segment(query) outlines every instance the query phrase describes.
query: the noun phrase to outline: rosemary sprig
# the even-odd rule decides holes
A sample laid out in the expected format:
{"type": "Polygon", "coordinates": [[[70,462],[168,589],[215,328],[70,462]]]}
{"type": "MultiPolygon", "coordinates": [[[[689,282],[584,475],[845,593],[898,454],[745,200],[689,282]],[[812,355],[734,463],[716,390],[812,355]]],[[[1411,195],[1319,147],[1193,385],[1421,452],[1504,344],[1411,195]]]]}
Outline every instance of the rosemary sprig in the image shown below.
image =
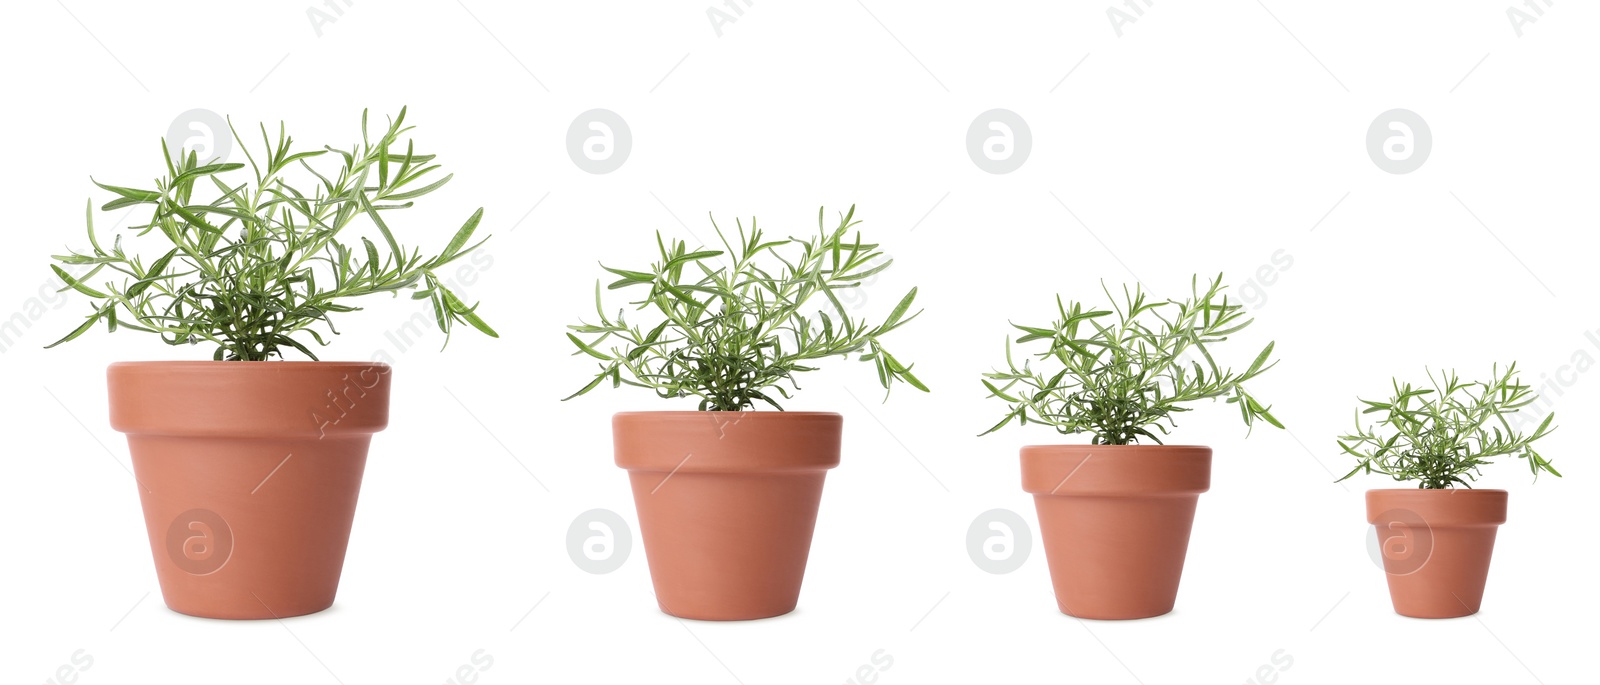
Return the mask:
{"type": "Polygon", "coordinates": [[[483,244],[468,244],[482,217],[482,207],[471,215],[438,256],[424,257],[414,248],[408,252],[392,233],[383,214],[413,206],[413,200],[443,186],[453,175],[431,180],[434,155],[418,154],[409,140],[400,148],[406,110],[402,109],[377,141],[368,139],[366,111],[362,116],[362,142],[348,150],[333,148],[296,152],[281,124],[275,143],[261,125],[262,159],[257,161],[230,122],[230,131],[248,158],[251,178],[235,185],[222,177],[246,167],[240,163],[201,163],[193,152],[175,159],[162,143],[167,175],[156,181],[154,191],[95,183],[118,197],[100,208],[104,211],[144,204],[154,206],[149,223],[134,227],[139,237],[158,231],[172,248],[148,264],[124,250],[120,234],[106,250],[94,232],[92,203],[86,210],[90,251],[54,256],[61,263],[94,267],[79,279],[54,264],[52,268],[68,287],[94,300],[94,310],[83,324],[50,347],[74,340],[103,319],[111,332],[121,327],[158,334],[169,345],[186,345],[206,341],[216,345],[215,360],[265,360],[282,356],[288,347],[316,360],[316,355],[295,336],[304,333],[323,346],[329,342],[315,327],[320,321],[330,335],[338,334],[329,315],[359,310],[341,301],[359,296],[421,288],[411,297],[430,300],[438,325],[448,339],[453,323],[464,322],[494,338],[498,334],[439,280],[436,270],[483,244]],[[383,252],[366,236],[356,243],[341,241],[341,234],[361,218],[370,222],[385,243],[383,252]],[[318,171],[311,162],[330,153],[340,164],[318,171]],[[104,270],[112,278],[99,287],[90,284],[104,270]]]}
{"type": "Polygon", "coordinates": [[[1340,437],[1339,447],[1360,461],[1341,481],[1360,473],[1378,472],[1400,481],[1417,481],[1420,489],[1443,489],[1458,486],[1468,487],[1493,456],[1512,455],[1525,459],[1535,478],[1543,471],[1562,476],[1531,444],[1552,432],[1553,413],[1548,415],[1530,436],[1512,429],[1507,418],[1538,399],[1531,389],[1519,381],[1514,361],[1502,372],[1496,364],[1490,381],[1462,382],[1455,372],[1428,373],[1431,387],[1416,387],[1393,380],[1393,394],[1387,402],[1358,400],[1367,406],[1356,415],[1356,433],[1340,437]],[[1383,413],[1377,424],[1393,430],[1386,438],[1379,435],[1375,427],[1361,428],[1361,415],[1383,413]]]}
{"type": "Polygon", "coordinates": [[[1247,428],[1259,419],[1282,429],[1282,424],[1242,386],[1277,363],[1267,364],[1274,345],[1269,342],[1243,374],[1220,368],[1213,358],[1210,347],[1249,325],[1242,305],[1231,303],[1224,294],[1221,274],[1204,290],[1198,289],[1198,277],[1191,280],[1191,296],[1183,301],[1151,301],[1140,288],[1124,289],[1120,303],[1102,286],[1114,310],[1089,309],[1079,302],[1065,303],[1057,296],[1058,317],[1049,327],[1012,325],[1023,334],[1014,341],[1019,344],[1041,341],[1049,346],[1026,360],[1018,367],[1008,338],[1005,370],[986,373],[983,383],[991,396],[1009,403],[1008,414],[984,434],[992,433],[1016,419],[1021,426],[1030,422],[1051,425],[1063,434],[1090,433],[1093,444],[1124,445],[1147,439],[1159,444],[1162,440],[1152,429],[1166,435],[1177,413],[1190,410],[1182,404],[1221,397],[1238,406],[1247,428]],[[1116,316],[1114,324],[1101,323],[1100,318],[1116,316]],[[1057,365],[1059,370],[1042,370],[1057,365]]]}
{"type": "Polygon", "coordinates": [[[856,224],[853,205],[832,230],[825,228],[823,210],[818,211],[818,236],[767,240],[753,218],[748,233],[740,221],[736,244],[712,221],[725,250],[689,250],[685,242],[656,239],[660,257],[647,271],[601,267],[618,277],[608,289],[643,289],[643,298],[630,303],[640,310],[651,309],[662,319],[648,329],[628,322],[621,310],[608,317],[597,281],[594,296],[599,323],[572,325],[568,337],[580,353],[599,360],[599,371],[590,383],[566,399],[585,394],[605,382],[649,388],[663,398],[699,397],[699,410],[738,411],[756,408],[758,402],[782,410],[778,400],[792,397],[783,382],[798,390],[795,374],[815,370],[811,363],[826,357],[855,355],[874,364],[880,383],[887,389],[897,380],[927,392],[927,386],[881,345],[880,338],[917,317],[908,314],[917,292],[913,287],[880,325],[850,316],[837,294],[888,268],[892,260],[882,259],[877,246],[846,235],[856,224]],[[808,316],[804,306],[816,296],[825,298],[835,317],[822,310],[808,316]],[[716,264],[726,256],[732,265],[716,264]]]}

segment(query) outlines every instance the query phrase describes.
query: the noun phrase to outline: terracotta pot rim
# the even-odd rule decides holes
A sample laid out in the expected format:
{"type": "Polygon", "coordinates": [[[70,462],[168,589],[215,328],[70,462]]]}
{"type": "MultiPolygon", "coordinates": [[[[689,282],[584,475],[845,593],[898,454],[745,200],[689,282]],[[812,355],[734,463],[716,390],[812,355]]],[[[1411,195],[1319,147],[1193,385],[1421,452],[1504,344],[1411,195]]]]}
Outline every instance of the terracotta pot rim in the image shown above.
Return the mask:
{"type": "MultiPolygon", "coordinates": [[[[1387,493],[1444,493],[1448,494],[1461,493],[1508,494],[1510,490],[1493,488],[1457,488],[1435,489],[1413,488],[1371,488],[1366,492],[1387,493]]],[[[1434,495],[1422,495],[1426,496],[1436,496],[1434,495]]]]}
{"type": "Polygon", "coordinates": [[[675,410],[665,410],[657,411],[643,410],[615,412],[613,418],[619,418],[636,416],[659,417],[671,417],[675,416],[692,417],[710,415],[721,415],[752,414],[762,416],[813,417],[843,417],[841,413],[825,411],[782,411],[766,409],[768,410],[721,411],[675,410]]]}
{"type": "Polygon", "coordinates": [[[1209,445],[1174,444],[1143,444],[1121,445],[1103,445],[1064,443],[1045,444],[1023,445],[1022,450],[1104,450],[1131,453],[1137,452],[1164,451],[1213,450],[1209,445]]]}
{"type": "Polygon", "coordinates": [[[1387,488],[1368,490],[1365,495],[1367,521],[1373,523],[1392,518],[1403,521],[1409,520],[1433,527],[1454,527],[1500,525],[1506,523],[1509,492],[1503,489],[1452,489],[1432,490],[1417,488],[1387,488]]]}
{"type": "Polygon", "coordinates": [[[382,362],[339,361],[321,360],[281,360],[248,362],[207,360],[140,360],[138,361],[120,361],[109,364],[107,369],[118,368],[137,369],[160,368],[168,369],[177,367],[188,368],[253,368],[261,366],[286,366],[331,368],[338,367],[369,368],[378,367],[391,368],[389,364],[382,362]]]}
{"type": "Polygon", "coordinates": [[[1020,454],[1023,490],[1037,496],[1091,497],[1150,497],[1195,496],[1209,489],[1213,451],[1210,447],[1191,445],[1042,445],[1021,447],[1020,454]]]}
{"type": "Polygon", "coordinates": [[[838,466],[843,416],[832,412],[759,412],[662,411],[658,412],[618,412],[612,418],[616,465],[633,472],[707,473],[799,473],[823,471],[838,466]]]}
{"type": "Polygon", "coordinates": [[[1210,449],[1210,445],[1204,445],[1184,443],[1180,444],[1172,443],[1163,443],[1159,444],[1149,443],[1141,443],[1117,445],[1102,445],[1090,443],[1048,443],[1027,446],[1032,447],[1074,447],[1097,448],[1192,448],[1201,447],[1210,449]]]}
{"type": "Polygon", "coordinates": [[[387,427],[392,367],[380,362],[305,361],[245,363],[209,361],[156,361],[111,363],[106,371],[111,427],[128,435],[230,438],[337,439],[370,435],[387,427]]]}

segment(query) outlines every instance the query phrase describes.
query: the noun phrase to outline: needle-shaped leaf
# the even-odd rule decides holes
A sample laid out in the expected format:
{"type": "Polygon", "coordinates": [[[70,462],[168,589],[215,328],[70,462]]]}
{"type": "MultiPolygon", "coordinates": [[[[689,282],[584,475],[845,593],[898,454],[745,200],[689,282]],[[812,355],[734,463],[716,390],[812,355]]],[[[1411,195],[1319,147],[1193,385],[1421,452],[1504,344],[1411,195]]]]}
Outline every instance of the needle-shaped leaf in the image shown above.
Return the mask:
{"type": "Polygon", "coordinates": [[[175,247],[153,263],[147,271],[144,278],[138,281],[128,288],[125,297],[130,299],[138,297],[152,284],[164,278],[166,268],[173,258],[178,254],[179,250],[175,247]]]}
{"type": "Polygon", "coordinates": [[[483,208],[480,207],[474,212],[457,232],[446,247],[441,253],[439,259],[447,260],[457,254],[468,242],[478,226],[483,214],[483,208]]]}
{"type": "Polygon", "coordinates": [[[450,291],[441,287],[440,290],[449,309],[459,318],[483,333],[493,338],[498,338],[499,334],[475,313],[476,305],[468,308],[450,291]]]}
{"type": "Polygon", "coordinates": [[[104,184],[91,179],[94,184],[99,187],[117,194],[125,198],[145,202],[153,202],[161,199],[162,195],[154,191],[142,190],[104,184]]]}
{"type": "Polygon", "coordinates": [[[82,324],[64,337],[46,346],[47,349],[52,348],[77,338],[89,330],[102,318],[108,315],[112,309],[112,305],[108,305],[99,309],[82,324]]]}
{"type": "Polygon", "coordinates": [[[585,343],[575,335],[571,333],[566,333],[567,337],[583,352],[598,359],[610,361],[612,357],[597,350],[585,343]]]}
{"type": "Polygon", "coordinates": [[[56,265],[50,265],[50,267],[63,282],[73,289],[90,297],[97,299],[107,299],[107,295],[86,285],[56,265]]]}
{"type": "MultiPolygon", "coordinates": [[[[437,181],[417,189],[399,193],[384,194],[379,196],[382,199],[396,201],[409,199],[422,196],[432,192],[443,186],[453,178],[453,174],[447,174],[446,176],[437,181]]],[[[419,175],[426,172],[418,172],[419,175]]]]}
{"type": "Polygon", "coordinates": [[[361,209],[366,212],[380,232],[388,245],[394,258],[398,261],[404,260],[405,256],[391,230],[373,207],[365,194],[357,195],[361,209]]]}

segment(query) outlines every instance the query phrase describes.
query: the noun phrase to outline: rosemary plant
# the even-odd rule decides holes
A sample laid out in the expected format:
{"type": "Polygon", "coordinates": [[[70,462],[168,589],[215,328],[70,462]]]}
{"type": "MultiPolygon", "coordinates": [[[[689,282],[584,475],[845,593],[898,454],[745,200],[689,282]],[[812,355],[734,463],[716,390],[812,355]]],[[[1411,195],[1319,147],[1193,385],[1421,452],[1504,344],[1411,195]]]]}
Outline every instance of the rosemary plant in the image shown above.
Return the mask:
{"type": "Polygon", "coordinates": [[[1428,374],[1431,387],[1416,387],[1393,380],[1393,396],[1386,402],[1358,400],[1367,406],[1356,415],[1356,433],[1340,437],[1339,447],[1360,461],[1341,481],[1360,473],[1378,472],[1400,481],[1417,481],[1419,489],[1444,489],[1458,486],[1471,487],[1468,480],[1475,480],[1481,466],[1496,456],[1513,455],[1526,460],[1536,480],[1542,470],[1558,477],[1562,475],[1532,447],[1532,443],[1552,432],[1553,413],[1546,416],[1534,432],[1527,435],[1512,429],[1506,418],[1537,400],[1530,388],[1520,383],[1514,361],[1502,372],[1496,364],[1490,381],[1461,382],[1455,372],[1428,374]],[[1361,428],[1361,414],[1384,413],[1378,424],[1394,431],[1387,437],[1380,436],[1374,427],[1361,428]]]}
{"type": "Polygon", "coordinates": [[[1042,342],[1045,347],[1017,367],[1009,338],[1006,355],[1007,369],[984,374],[989,395],[1009,403],[1009,413],[984,434],[992,433],[1016,419],[1021,426],[1030,422],[1051,425],[1063,434],[1089,433],[1096,445],[1128,445],[1147,439],[1159,444],[1163,441],[1152,429],[1166,435],[1186,403],[1222,397],[1238,407],[1248,428],[1258,419],[1282,429],[1282,424],[1242,386],[1277,363],[1267,364],[1274,345],[1269,342],[1244,373],[1223,370],[1213,358],[1210,347],[1250,324],[1241,305],[1229,302],[1220,274],[1205,290],[1199,289],[1197,277],[1191,280],[1191,295],[1184,301],[1152,301],[1139,286],[1130,292],[1125,286],[1120,304],[1103,285],[1106,296],[1113,301],[1113,310],[1090,309],[1078,302],[1063,303],[1057,296],[1058,318],[1048,327],[1012,325],[1022,333],[1016,343],[1042,342]],[[1109,325],[1099,320],[1110,315],[1117,318],[1109,325]]]}
{"type": "Polygon", "coordinates": [[[918,316],[908,314],[917,292],[913,287],[878,326],[851,316],[836,294],[891,266],[874,245],[847,236],[856,224],[853,205],[832,230],[825,228],[823,211],[819,209],[816,237],[767,240],[754,219],[748,231],[739,221],[736,244],[712,221],[725,250],[689,250],[683,241],[665,241],[657,233],[659,260],[643,271],[601,267],[619,278],[607,288],[643,291],[633,304],[638,310],[652,309],[662,320],[647,329],[627,321],[622,310],[608,317],[597,281],[594,296],[599,323],[572,325],[568,337],[581,353],[599,360],[599,371],[590,383],[566,399],[585,394],[605,382],[649,388],[662,398],[698,397],[700,411],[742,411],[756,408],[758,402],[782,411],[778,398],[790,399],[789,386],[798,390],[797,373],[815,370],[811,364],[823,358],[856,355],[875,366],[879,380],[887,391],[897,380],[927,392],[925,384],[883,347],[879,339],[918,316]],[[820,295],[836,316],[819,309],[814,317],[806,313],[807,302],[820,295]],[[579,334],[596,336],[586,342],[579,334]]]}
{"type": "Polygon", "coordinates": [[[169,345],[215,344],[215,360],[268,360],[291,348],[315,360],[316,356],[296,335],[305,334],[322,346],[329,344],[316,325],[338,334],[329,315],[359,310],[343,301],[361,296],[414,289],[413,299],[430,299],[438,326],[448,337],[454,323],[464,322],[492,337],[499,335],[442,283],[436,270],[483,244],[468,245],[481,219],[482,207],[472,214],[438,255],[424,258],[415,248],[407,251],[392,233],[383,214],[413,206],[412,200],[442,187],[453,175],[428,182],[434,155],[418,154],[409,139],[400,147],[406,111],[402,109],[376,141],[368,137],[366,111],[362,116],[362,141],[347,150],[332,148],[296,152],[281,125],[275,143],[261,125],[262,157],[257,161],[230,122],[230,131],[249,160],[251,177],[237,184],[222,178],[246,165],[239,163],[201,163],[193,152],[175,159],[162,142],[167,174],[148,190],[94,183],[119,197],[102,206],[102,211],[147,204],[154,210],[148,223],[133,227],[139,237],[157,231],[171,247],[151,262],[124,250],[121,234],[106,248],[94,232],[92,203],[87,209],[90,251],[54,257],[64,264],[94,266],[79,279],[55,264],[51,267],[68,286],[96,302],[88,320],[50,347],[75,339],[104,319],[110,332],[122,327],[157,334],[169,345]],[[341,239],[358,219],[368,219],[386,245],[383,254],[370,238],[361,237],[359,246],[341,239]],[[329,153],[338,163],[319,170],[311,163],[329,153]],[[98,287],[90,283],[103,272],[112,277],[98,287]]]}

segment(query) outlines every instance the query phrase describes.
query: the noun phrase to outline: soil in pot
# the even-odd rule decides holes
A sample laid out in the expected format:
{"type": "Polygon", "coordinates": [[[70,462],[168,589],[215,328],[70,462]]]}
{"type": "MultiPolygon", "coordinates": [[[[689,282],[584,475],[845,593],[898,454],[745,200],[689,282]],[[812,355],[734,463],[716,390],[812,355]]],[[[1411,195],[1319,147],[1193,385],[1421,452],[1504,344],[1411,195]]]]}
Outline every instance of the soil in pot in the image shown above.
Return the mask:
{"type": "Polygon", "coordinates": [[[1167,614],[1174,607],[1199,494],[1209,489],[1211,456],[1209,447],[1154,445],[1057,445],[1023,447],[1021,453],[1023,487],[1034,495],[1041,535],[1060,611],[1073,617],[1096,619],[1138,619],[1167,614]]]}
{"type": "Polygon", "coordinates": [[[772,617],[793,611],[798,602],[826,472],[839,463],[842,417],[833,413],[797,412],[634,412],[616,414],[613,420],[615,461],[629,472],[644,545],[659,607],[669,615],[700,620],[744,620],[772,617]]]}
{"type": "Polygon", "coordinates": [[[317,612],[332,605],[337,590],[371,435],[386,427],[391,369],[382,363],[276,362],[137,362],[112,364],[108,370],[111,425],[127,436],[159,582],[167,605],[176,612],[210,618],[245,619],[281,618],[317,612]]]}
{"type": "Polygon", "coordinates": [[[1366,493],[1367,519],[1375,526],[1394,611],[1402,615],[1417,618],[1452,618],[1476,614],[1480,609],[1498,527],[1506,521],[1507,491],[1470,489],[1374,489],[1366,493]]]}

